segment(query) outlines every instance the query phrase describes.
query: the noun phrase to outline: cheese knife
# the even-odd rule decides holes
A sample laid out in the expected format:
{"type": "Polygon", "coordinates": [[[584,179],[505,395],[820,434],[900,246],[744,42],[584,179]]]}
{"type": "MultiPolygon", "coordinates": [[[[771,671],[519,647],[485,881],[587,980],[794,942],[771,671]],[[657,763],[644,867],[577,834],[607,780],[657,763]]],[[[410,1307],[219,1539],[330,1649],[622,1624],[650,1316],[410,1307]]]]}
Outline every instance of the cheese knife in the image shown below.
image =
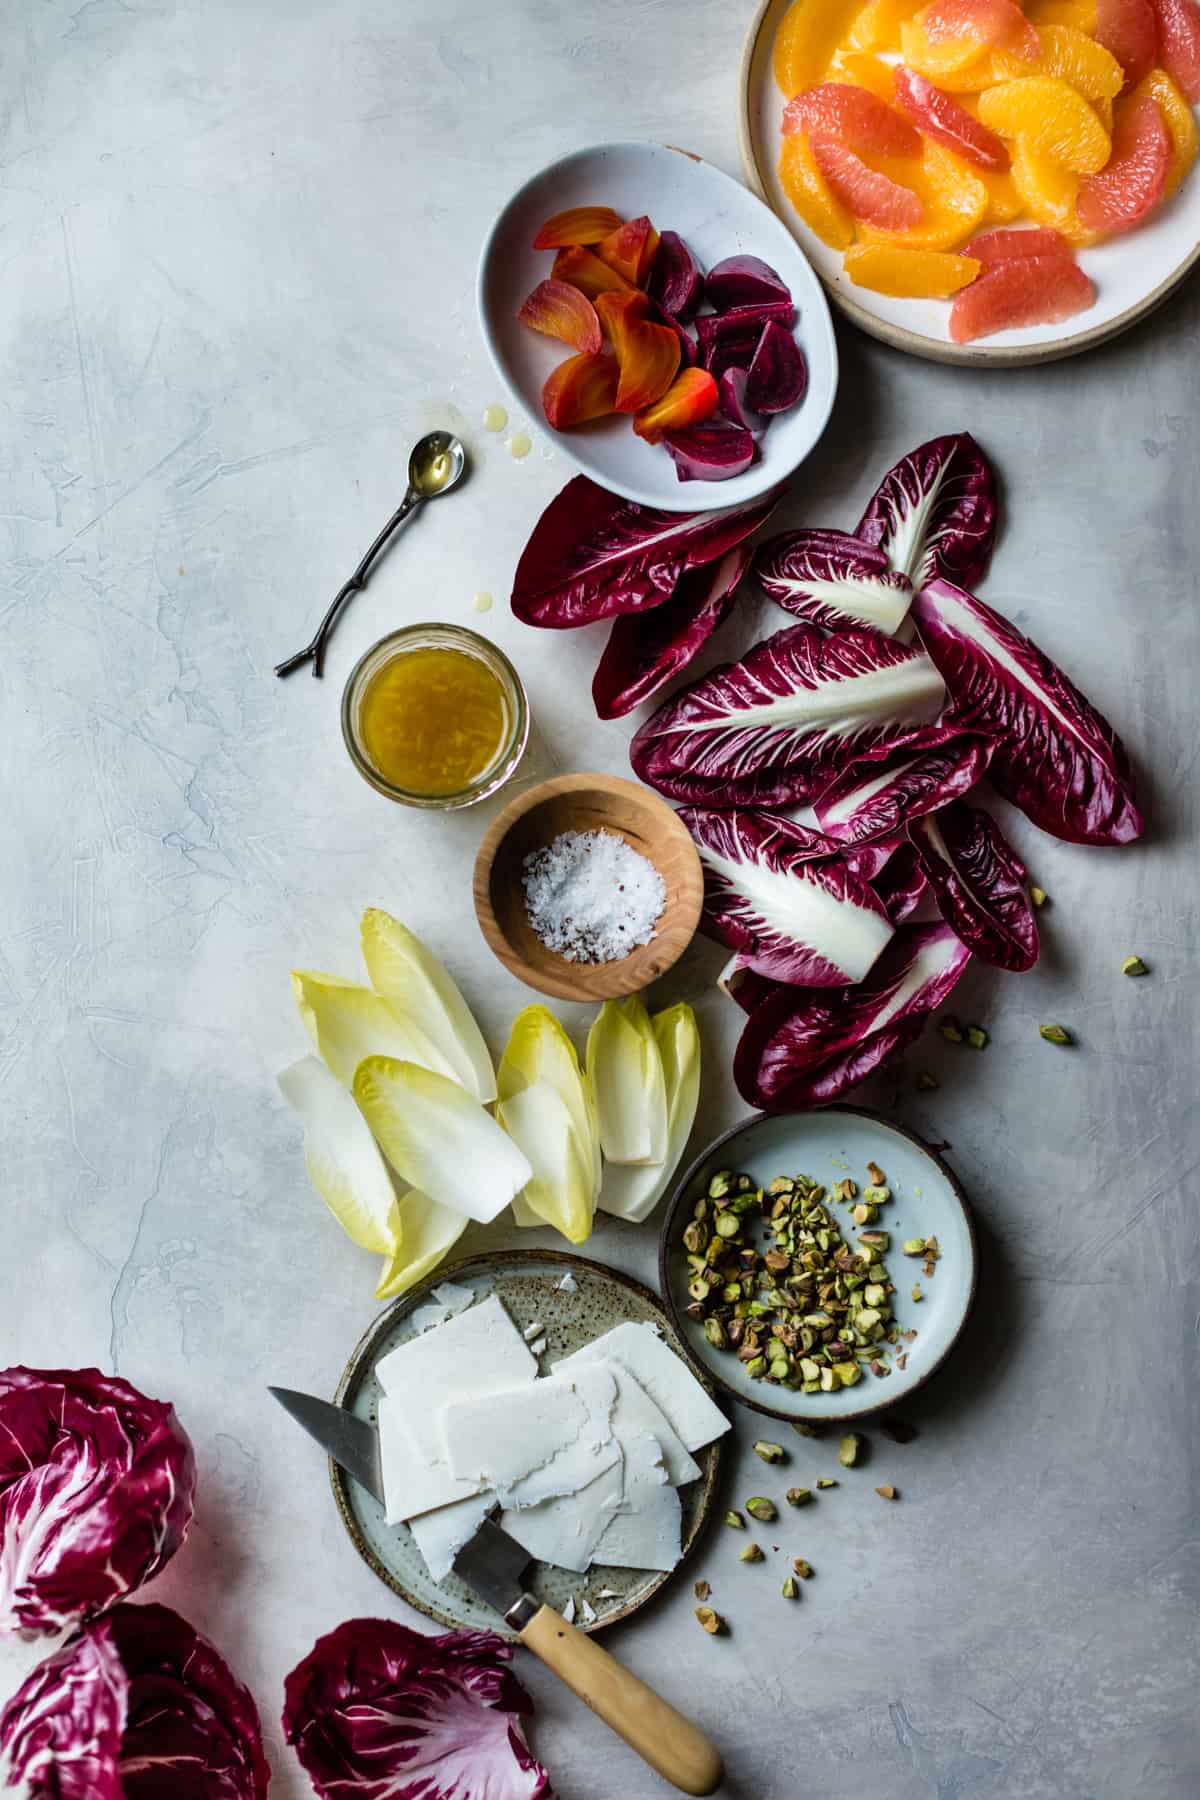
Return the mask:
{"type": "MultiPolygon", "coordinates": [[[[529,1594],[524,1584],[532,1559],[528,1551],[488,1517],[454,1559],[455,1572],[582,1701],[665,1779],[687,1795],[713,1795],[724,1776],[720,1754],[700,1729],[553,1608],[529,1594]]],[[[271,1386],[269,1392],[330,1458],[381,1504],[384,1498],[377,1428],[339,1406],[293,1390],[271,1386]]]]}

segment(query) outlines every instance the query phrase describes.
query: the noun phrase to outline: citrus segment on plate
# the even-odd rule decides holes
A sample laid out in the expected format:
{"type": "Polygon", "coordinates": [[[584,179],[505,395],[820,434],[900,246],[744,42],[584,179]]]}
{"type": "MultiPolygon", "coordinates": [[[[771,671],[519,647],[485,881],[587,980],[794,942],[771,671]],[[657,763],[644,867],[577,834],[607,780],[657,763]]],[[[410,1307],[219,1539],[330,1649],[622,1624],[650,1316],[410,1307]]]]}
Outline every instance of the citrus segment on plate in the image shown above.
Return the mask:
{"type": "Polygon", "coordinates": [[[1090,35],[1096,35],[1097,9],[1097,0],[1026,0],[1025,11],[1028,18],[1037,28],[1049,24],[1069,25],[1090,35]]]}
{"type": "Polygon", "coordinates": [[[1058,255],[1066,259],[1073,258],[1073,249],[1067,240],[1050,228],[1034,226],[989,230],[972,239],[965,247],[964,256],[989,266],[1002,262],[1037,256],[1058,255]]]}
{"type": "Polygon", "coordinates": [[[948,91],[969,91],[982,89],[993,81],[991,51],[968,38],[935,44],[929,40],[919,17],[903,23],[900,28],[900,53],[904,62],[929,76],[948,91]]]}
{"type": "Polygon", "coordinates": [[[845,270],[855,285],[892,296],[923,298],[948,298],[970,283],[981,272],[982,264],[970,257],[945,252],[908,249],[900,246],[862,244],[849,249],[845,258],[845,270]]]}
{"type": "Polygon", "coordinates": [[[1159,205],[1164,195],[1173,152],[1172,141],[1157,101],[1145,94],[1122,109],[1114,136],[1112,156],[1104,169],[1082,181],[1076,203],[1077,216],[1085,227],[1109,234],[1131,230],[1159,205]]]}
{"type": "Polygon", "coordinates": [[[1003,49],[993,53],[993,64],[998,80],[1011,80],[1033,75],[1055,77],[1064,80],[1089,101],[1112,100],[1120,91],[1125,79],[1121,64],[1111,52],[1091,37],[1070,26],[1044,26],[1038,30],[1039,54],[1030,63],[1003,49]]]}
{"type": "Polygon", "coordinates": [[[1010,260],[988,269],[955,298],[950,315],[950,335],[954,342],[963,343],[1004,330],[1061,322],[1092,305],[1095,288],[1086,274],[1074,263],[1056,255],[1010,260]]]}
{"type": "Polygon", "coordinates": [[[1000,171],[979,169],[975,172],[987,191],[987,208],[981,223],[991,225],[1006,224],[1015,219],[1023,212],[1025,204],[1017,188],[1010,168],[1000,171]]]}
{"type": "Polygon", "coordinates": [[[817,165],[807,138],[801,134],[784,137],[779,164],[780,181],[789,200],[804,221],[826,245],[837,250],[847,249],[854,241],[854,222],[852,216],[836,197],[817,165]]]}
{"type": "Polygon", "coordinates": [[[936,141],[927,139],[920,161],[889,162],[884,173],[916,194],[923,208],[922,218],[913,227],[888,229],[867,221],[860,226],[860,237],[867,242],[891,242],[911,249],[942,250],[954,248],[982,223],[988,207],[988,190],[970,166],[936,141]]]}
{"type": "Polygon", "coordinates": [[[1134,97],[1149,96],[1158,103],[1172,142],[1172,161],[1168,172],[1165,194],[1169,198],[1176,190],[1196,161],[1198,138],[1195,116],[1185,98],[1167,73],[1160,69],[1153,69],[1137,87],[1134,97]]]}
{"type": "Polygon", "coordinates": [[[1016,0],[932,0],[920,14],[920,22],[928,41],[935,45],[966,41],[988,47],[1005,45],[1030,58],[1037,55],[1037,36],[1016,0]]]}
{"type": "Polygon", "coordinates": [[[1200,102],[1200,9],[1190,0],[1154,0],[1160,58],[1167,71],[1191,104],[1200,102]]]}
{"type": "Polygon", "coordinates": [[[853,50],[839,52],[830,65],[827,78],[832,82],[852,84],[867,90],[890,107],[894,107],[896,100],[893,65],[872,53],[853,50]]]}
{"type": "Polygon", "coordinates": [[[1107,49],[1120,66],[1129,85],[1136,85],[1151,69],[1158,53],[1158,27],[1152,0],[1096,0],[1095,36],[1099,44],[1107,49]]]}
{"type": "Polygon", "coordinates": [[[979,120],[1005,138],[1024,138],[1034,149],[1055,158],[1078,173],[1093,174],[1105,165],[1111,150],[1110,139],[1093,110],[1073,87],[1057,77],[1032,76],[1001,83],[982,94],[979,104],[979,120]]]}
{"type": "Polygon", "coordinates": [[[777,85],[786,98],[819,81],[825,76],[835,51],[847,40],[863,0],[821,0],[818,5],[809,0],[794,0],[776,36],[773,54],[773,69],[777,85]]]}
{"type": "Polygon", "coordinates": [[[810,138],[829,137],[857,151],[876,151],[885,155],[918,156],[921,146],[919,134],[910,121],[867,89],[845,83],[825,82],[799,92],[785,106],[783,118],[783,133],[806,132],[810,138]]]}
{"type": "Polygon", "coordinates": [[[897,51],[900,46],[900,27],[915,15],[924,0],[868,0],[854,21],[848,43],[856,50],[879,51],[897,51]]]}
{"type": "Polygon", "coordinates": [[[1038,223],[1058,231],[1073,244],[1086,244],[1094,241],[1094,234],[1078,220],[1076,206],[1080,177],[1058,160],[1037,150],[1027,139],[1018,138],[1011,148],[1013,180],[1031,217],[1038,223]]]}
{"type": "Polygon", "coordinates": [[[993,170],[1007,169],[1009,159],[1003,141],[983,125],[950,94],[940,89],[926,76],[901,64],[894,71],[895,92],[898,103],[925,132],[974,164],[993,170]]]}
{"type": "Polygon", "coordinates": [[[849,148],[830,139],[811,139],[811,147],[818,167],[837,200],[860,222],[893,232],[910,230],[920,225],[924,217],[924,204],[913,190],[871,166],[849,148]]]}

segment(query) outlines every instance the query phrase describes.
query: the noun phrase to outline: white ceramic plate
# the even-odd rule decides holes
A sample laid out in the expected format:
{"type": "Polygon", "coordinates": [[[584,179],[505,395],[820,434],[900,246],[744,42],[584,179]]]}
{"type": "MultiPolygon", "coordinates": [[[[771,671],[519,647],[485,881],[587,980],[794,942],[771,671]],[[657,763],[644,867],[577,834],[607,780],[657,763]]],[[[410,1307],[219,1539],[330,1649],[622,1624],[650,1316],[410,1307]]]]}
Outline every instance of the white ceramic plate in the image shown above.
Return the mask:
{"type": "Polygon", "coordinates": [[[710,511],[747,501],[785,480],[815,447],[829,418],[837,385],[837,350],[823,288],[794,237],[754,194],[713,166],[685,152],[661,145],[628,141],[585,149],[564,157],[527,181],[504,207],[484,244],[478,276],[478,306],[484,338],[499,374],[529,419],[585,474],[610,491],[641,504],[674,512],[710,511]],[[545,423],[540,396],[546,378],[571,350],[517,322],[517,310],[532,289],[550,274],[554,253],[533,251],[532,241],[543,221],[563,209],[582,204],[607,204],[627,218],[648,214],[659,229],[674,229],[685,239],[704,269],[739,252],[757,255],[775,268],[792,292],[798,315],[796,335],[808,362],[809,382],[805,398],[789,412],[775,416],[762,441],[762,459],[741,476],[722,482],[679,481],[670,454],[637,438],[627,414],[598,420],[568,432],[553,432],[545,423]]]}
{"type": "MultiPolygon", "coordinates": [[[[817,1111],[752,1118],[715,1141],[688,1170],[675,1194],[663,1226],[660,1251],[660,1287],[692,1362],[731,1396],[757,1410],[781,1419],[843,1420],[863,1417],[899,1402],[927,1379],[951,1351],[968,1316],[977,1281],[975,1238],[965,1197],[956,1177],[940,1157],[909,1132],[875,1114],[844,1106],[817,1111]],[[681,1238],[695,1202],[719,1169],[748,1174],[762,1187],[778,1176],[804,1174],[828,1186],[850,1177],[861,1187],[868,1181],[867,1164],[873,1159],[884,1172],[894,1199],[885,1205],[875,1228],[890,1232],[889,1272],[896,1287],[893,1309],[902,1331],[916,1330],[905,1368],[880,1378],[867,1373],[856,1386],[833,1393],[806,1394],[750,1378],[731,1350],[718,1351],[708,1343],[699,1324],[687,1318],[689,1270],[681,1238]],[[941,1253],[933,1277],[924,1276],[921,1260],[905,1257],[899,1248],[906,1237],[937,1237],[941,1253]],[[912,1302],[912,1285],[919,1281],[926,1298],[912,1302]]],[[[847,1207],[830,1202],[835,1217],[851,1241],[855,1232],[847,1207]]]]}
{"type": "MultiPolygon", "coordinates": [[[[747,180],[788,226],[803,247],[835,304],[862,329],[899,349],[937,361],[976,366],[1021,366],[1075,355],[1130,328],[1165,299],[1200,258],[1200,173],[1193,171],[1172,201],[1145,225],[1123,237],[1078,252],[1078,261],[1098,288],[1095,306],[1062,324],[1008,331],[959,346],[948,339],[949,301],[890,298],[855,286],[842,269],[842,253],[825,246],[796,213],[778,180],[777,169],[784,98],[774,80],[771,63],[775,35],[793,0],[762,0],[745,42],[739,87],[739,136],[747,180]]],[[[824,0],[800,0],[805,4],[822,4],[824,0]]]]}

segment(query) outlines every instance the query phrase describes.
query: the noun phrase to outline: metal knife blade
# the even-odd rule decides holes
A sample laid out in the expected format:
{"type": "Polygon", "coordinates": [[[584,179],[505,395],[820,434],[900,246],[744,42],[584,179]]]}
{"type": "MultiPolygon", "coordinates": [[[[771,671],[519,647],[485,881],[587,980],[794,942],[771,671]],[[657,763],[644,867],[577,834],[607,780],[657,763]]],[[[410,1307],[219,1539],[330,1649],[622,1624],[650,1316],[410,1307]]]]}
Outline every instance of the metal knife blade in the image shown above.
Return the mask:
{"type": "Polygon", "coordinates": [[[283,1408],[309,1435],[333,1461],[381,1503],[384,1499],[378,1432],[376,1427],[340,1406],[298,1391],[270,1385],[268,1390],[283,1408]]]}
{"type": "Polygon", "coordinates": [[[474,1534],[455,1556],[453,1564],[455,1573],[497,1612],[506,1618],[523,1595],[523,1579],[533,1559],[528,1551],[491,1519],[485,1519],[474,1534]]]}

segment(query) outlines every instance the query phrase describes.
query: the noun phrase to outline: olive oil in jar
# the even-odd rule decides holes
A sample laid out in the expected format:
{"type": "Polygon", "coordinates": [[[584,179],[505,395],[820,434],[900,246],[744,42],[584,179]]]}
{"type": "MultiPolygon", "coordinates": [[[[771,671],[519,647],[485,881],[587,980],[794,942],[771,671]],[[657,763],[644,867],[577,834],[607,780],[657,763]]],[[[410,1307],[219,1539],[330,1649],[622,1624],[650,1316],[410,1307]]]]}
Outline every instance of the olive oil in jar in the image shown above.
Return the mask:
{"type": "Polygon", "coordinates": [[[478,657],[460,649],[434,644],[403,649],[376,668],[362,691],[358,713],[358,731],[364,755],[389,785],[429,799],[461,793],[481,778],[511,739],[513,726],[508,697],[498,676],[478,657]]]}

